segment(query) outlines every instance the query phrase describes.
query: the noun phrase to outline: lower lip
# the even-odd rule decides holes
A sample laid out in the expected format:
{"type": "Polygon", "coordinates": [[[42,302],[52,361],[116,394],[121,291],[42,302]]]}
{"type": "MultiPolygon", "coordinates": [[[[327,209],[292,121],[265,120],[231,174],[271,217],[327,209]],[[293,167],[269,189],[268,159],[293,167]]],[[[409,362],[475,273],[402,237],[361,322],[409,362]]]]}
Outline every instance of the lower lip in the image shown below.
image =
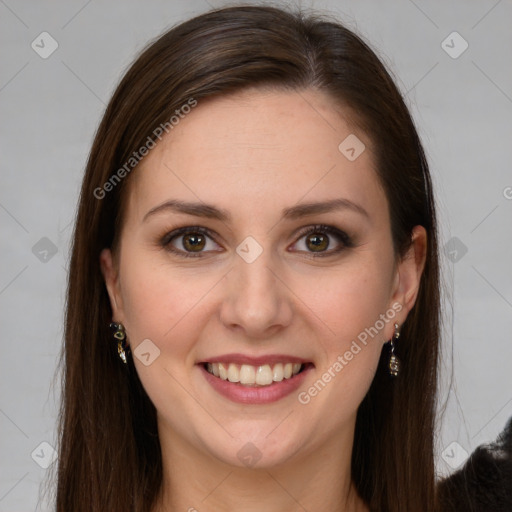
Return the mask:
{"type": "Polygon", "coordinates": [[[218,393],[235,402],[247,404],[264,404],[277,401],[292,393],[301,385],[309,372],[314,366],[308,365],[299,373],[288,379],[284,379],[279,382],[275,382],[267,386],[253,387],[244,386],[238,383],[233,383],[215,376],[207,371],[203,365],[199,365],[207,381],[218,393]]]}

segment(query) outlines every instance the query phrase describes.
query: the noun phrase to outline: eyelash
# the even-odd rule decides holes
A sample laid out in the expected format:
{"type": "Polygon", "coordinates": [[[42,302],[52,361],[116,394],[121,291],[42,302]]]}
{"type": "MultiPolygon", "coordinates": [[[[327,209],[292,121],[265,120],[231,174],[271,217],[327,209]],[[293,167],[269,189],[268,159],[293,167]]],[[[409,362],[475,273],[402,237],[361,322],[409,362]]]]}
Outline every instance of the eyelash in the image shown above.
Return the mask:
{"type": "MultiPolygon", "coordinates": [[[[334,250],[317,252],[308,252],[309,257],[315,258],[331,256],[339,253],[347,248],[355,247],[352,240],[347,233],[334,227],[321,224],[318,224],[301,229],[297,235],[298,237],[296,243],[301,239],[310,234],[317,233],[327,234],[336,237],[340,240],[342,247],[334,250]]],[[[195,258],[202,257],[206,253],[201,251],[195,253],[179,250],[172,246],[171,242],[176,238],[188,234],[201,234],[215,241],[215,238],[210,230],[199,226],[186,226],[188,227],[179,228],[166,234],[160,241],[160,245],[168,251],[180,257],[187,258],[195,258]]]]}

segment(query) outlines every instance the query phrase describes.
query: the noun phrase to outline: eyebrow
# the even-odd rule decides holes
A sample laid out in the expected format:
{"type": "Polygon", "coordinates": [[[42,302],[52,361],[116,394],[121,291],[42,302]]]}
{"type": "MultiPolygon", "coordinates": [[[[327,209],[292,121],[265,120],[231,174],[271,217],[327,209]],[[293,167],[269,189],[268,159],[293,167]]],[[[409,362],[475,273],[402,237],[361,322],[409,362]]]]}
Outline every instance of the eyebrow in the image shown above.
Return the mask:
{"type": "Polygon", "coordinates": [[[345,210],[347,209],[360,214],[368,218],[369,218],[369,214],[362,206],[347,199],[341,198],[322,202],[303,203],[283,210],[282,213],[283,218],[292,220],[307,216],[316,214],[327,213],[338,210],[345,210]]]}
{"type": "Polygon", "coordinates": [[[215,207],[215,206],[200,202],[188,202],[176,200],[168,200],[162,204],[158,205],[147,212],[143,218],[144,223],[149,217],[161,212],[170,211],[187,214],[193,216],[217,219],[224,222],[230,220],[231,216],[228,211],[215,207]]]}
{"type": "MultiPolygon", "coordinates": [[[[231,214],[226,210],[201,202],[188,202],[176,200],[169,200],[148,211],[143,218],[142,222],[146,222],[148,218],[158,213],[170,211],[181,213],[193,216],[209,218],[227,222],[231,220],[231,214]]],[[[340,198],[321,202],[302,203],[282,210],[282,219],[295,220],[304,217],[317,214],[326,213],[338,210],[350,210],[369,218],[368,212],[361,206],[347,199],[340,198]]]]}

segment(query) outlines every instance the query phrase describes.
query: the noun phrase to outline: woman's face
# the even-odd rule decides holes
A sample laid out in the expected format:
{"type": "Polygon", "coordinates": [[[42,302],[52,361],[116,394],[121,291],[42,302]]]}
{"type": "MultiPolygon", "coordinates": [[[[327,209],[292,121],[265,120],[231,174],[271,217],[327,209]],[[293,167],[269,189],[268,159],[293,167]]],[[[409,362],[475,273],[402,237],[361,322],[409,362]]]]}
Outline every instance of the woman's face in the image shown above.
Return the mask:
{"type": "Polygon", "coordinates": [[[373,379],[383,344],[392,337],[394,323],[402,324],[415,299],[423,261],[424,230],[416,228],[410,256],[398,261],[393,251],[387,200],[375,172],[370,139],[345,121],[343,114],[323,92],[272,92],[254,90],[199,102],[143,160],[130,178],[124,221],[117,255],[105,249],[100,258],[113,309],[113,320],[124,323],[139,377],[158,413],[159,432],[164,444],[172,443],[235,466],[269,467],[290,462],[320,449],[341,436],[351,440],[356,412],[373,379]]]}

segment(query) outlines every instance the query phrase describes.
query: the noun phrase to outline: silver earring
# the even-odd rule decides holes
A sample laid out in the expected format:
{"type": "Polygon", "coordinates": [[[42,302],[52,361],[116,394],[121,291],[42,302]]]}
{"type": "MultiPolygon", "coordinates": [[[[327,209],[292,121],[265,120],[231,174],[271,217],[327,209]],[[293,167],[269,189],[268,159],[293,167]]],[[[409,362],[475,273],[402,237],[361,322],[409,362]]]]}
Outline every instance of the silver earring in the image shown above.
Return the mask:
{"type": "Polygon", "coordinates": [[[399,326],[396,322],[394,325],[394,333],[392,338],[389,343],[390,343],[390,355],[388,365],[389,374],[394,377],[398,376],[400,369],[401,364],[399,359],[394,353],[395,347],[394,342],[397,341],[400,335],[399,326]]]}
{"type": "Polygon", "coordinates": [[[113,336],[117,342],[118,354],[123,363],[127,365],[127,352],[130,350],[126,342],[126,335],[123,324],[119,323],[112,322],[109,327],[114,331],[113,336]]]}

